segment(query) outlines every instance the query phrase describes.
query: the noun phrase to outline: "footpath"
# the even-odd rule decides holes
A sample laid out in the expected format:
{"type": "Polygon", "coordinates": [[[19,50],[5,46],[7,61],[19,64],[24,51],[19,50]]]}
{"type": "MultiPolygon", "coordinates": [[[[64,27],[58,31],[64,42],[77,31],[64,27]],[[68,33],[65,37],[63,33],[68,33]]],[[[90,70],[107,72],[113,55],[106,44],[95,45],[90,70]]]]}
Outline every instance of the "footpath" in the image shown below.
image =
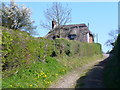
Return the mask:
{"type": "Polygon", "coordinates": [[[102,83],[103,79],[102,81],[103,77],[103,71],[106,61],[107,63],[107,59],[109,56],[108,54],[104,54],[104,58],[100,59],[101,60],[97,60],[95,61],[90,63],[78,68],[66,74],[65,76],[61,77],[60,78],[57,82],[53,83],[49,88],[104,88],[103,81],[102,83]],[[88,71],[87,74],[88,75],[84,77],[84,80],[82,76],[85,72],[86,74],[86,71],[88,71]],[[82,83],[82,86],[78,86],[80,82],[81,83],[82,83]],[[82,78],[82,82],[81,81],[82,78]]]}

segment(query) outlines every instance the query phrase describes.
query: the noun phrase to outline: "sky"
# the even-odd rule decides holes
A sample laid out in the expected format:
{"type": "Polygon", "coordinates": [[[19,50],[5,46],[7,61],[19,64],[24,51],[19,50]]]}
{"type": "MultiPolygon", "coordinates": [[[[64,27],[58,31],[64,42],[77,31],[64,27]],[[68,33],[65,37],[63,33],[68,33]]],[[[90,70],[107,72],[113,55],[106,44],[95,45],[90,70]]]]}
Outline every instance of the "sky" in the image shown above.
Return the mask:
{"type": "MultiPolygon", "coordinates": [[[[117,30],[118,28],[118,2],[66,2],[61,2],[63,6],[68,5],[68,8],[70,8],[73,10],[71,11],[72,21],[68,24],[78,24],[85,23],[87,25],[89,22],[89,27],[90,31],[94,34],[98,34],[98,44],[99,42],[102,46],[102,48],[103,52],[107,52],[107,51],[112,48],[107,46],[106,47],[105,43],[107,40],[111,38],[108,34],[111,30],[117,30]]],[[[35,22],[35,24],[34,25],[38,26],[37,27],[36,31],[38,35],[34,36],[37,37],[41,37],[45,36],[48,32],[49,30],[44,29],[40,27],[40,20],[45,21],[44,13],[43,12],[49,5],[49,8],[52,4],[52,2],[17,2],[17,4],[23,4],[27,7],[31,9],[32,13],[31,17],[35,22]]],[[[97,42],[96,38],[95,37],[95,42],[97,42]]]]}

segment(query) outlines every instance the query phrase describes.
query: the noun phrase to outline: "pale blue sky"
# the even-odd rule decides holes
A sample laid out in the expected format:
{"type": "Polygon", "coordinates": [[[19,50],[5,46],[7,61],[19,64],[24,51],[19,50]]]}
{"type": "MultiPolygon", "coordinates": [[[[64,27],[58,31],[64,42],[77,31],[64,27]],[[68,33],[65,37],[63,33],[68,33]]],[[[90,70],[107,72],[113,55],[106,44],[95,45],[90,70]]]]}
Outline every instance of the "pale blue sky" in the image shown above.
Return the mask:
{"type": "MultiPolygon", "coordinates": [[[[111,48],[104,45],[106,41],[110,38],[108,34],[111,30],[116,30],[118,27],[118,3],[116,2],[67,2],[68,6],[72,9],[72,20],[70,24],[78,24],[83,23],[88,24],[89,22],[90,29],[92,33],[97,34],[98,34],[98,42],[102,44],[102,48],[105,53],[108,49],[110,49],[111,48]]],[[[42,37],[46,35],[49,30],[42,29],[39,25],[40,25],[40,20],[43,20],[44,22],[45,18],[43,12],[48,6],[52,5],[52,2],[22,2],[18,3],[17,1],[18,4],[22,4],[26,5],[26,7],[30,8],[32,11],[32,19],[35,20],[35,25],[39,26],[38,27],[36,30],[39,35],[38,36],[42,37]]],[[[63,1],[63,6],[66,5],[65,1],[64,3],[63,1]]]]}

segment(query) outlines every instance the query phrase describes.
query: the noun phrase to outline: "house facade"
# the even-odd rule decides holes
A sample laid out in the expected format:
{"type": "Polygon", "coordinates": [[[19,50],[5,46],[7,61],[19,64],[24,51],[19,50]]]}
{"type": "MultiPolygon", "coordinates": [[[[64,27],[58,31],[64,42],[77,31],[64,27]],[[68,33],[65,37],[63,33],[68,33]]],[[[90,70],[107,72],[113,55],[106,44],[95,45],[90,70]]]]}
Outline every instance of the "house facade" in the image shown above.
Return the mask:
{"type": "Polygon", "coordinates": [[[78,24],[66,25],[62,26],[59,28],[58,29],[56,24],[58,24],[54,21],[52,21],[52,30],[45,36],[47,39],[54,40],[56,38],[60,38],[58,37],[63,38],[70,40],[73,40],[83,42],[93,43],[94,42],[94,38],[92,34],[88,28],[88,26],[84,24],[78,24]]]}

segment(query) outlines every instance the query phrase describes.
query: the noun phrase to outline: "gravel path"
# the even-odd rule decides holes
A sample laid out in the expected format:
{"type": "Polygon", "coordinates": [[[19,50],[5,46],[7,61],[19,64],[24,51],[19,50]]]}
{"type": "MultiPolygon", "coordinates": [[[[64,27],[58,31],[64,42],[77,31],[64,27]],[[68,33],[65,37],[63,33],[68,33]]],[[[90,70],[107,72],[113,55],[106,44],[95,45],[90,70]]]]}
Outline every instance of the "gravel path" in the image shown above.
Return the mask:
{"type": "MultiPolygon", "coordinates": [[[[82,67],[78,68],[75,70],[70,72],[64,76],[59,79],[58,82],[55,83],[50,86],[50,88],[68,88],[73,87],[71,88],[75,87],[77,80],[80,79],[81,74],[85,73],[86,69],[87,70],[98,63],[104,60],[102,59],[100,60],[98,60],[94,62],[92,62],[89,64],[87,64],[82,67]]],[[[104,58],[107,58],[108,56],[109,55],[104,55],[104,58]]],[[[86,86],[84,87],[89,87],[87,86],[86,86]]],[[[86,80],[85,82],[87,82],[86,80]]]]}

